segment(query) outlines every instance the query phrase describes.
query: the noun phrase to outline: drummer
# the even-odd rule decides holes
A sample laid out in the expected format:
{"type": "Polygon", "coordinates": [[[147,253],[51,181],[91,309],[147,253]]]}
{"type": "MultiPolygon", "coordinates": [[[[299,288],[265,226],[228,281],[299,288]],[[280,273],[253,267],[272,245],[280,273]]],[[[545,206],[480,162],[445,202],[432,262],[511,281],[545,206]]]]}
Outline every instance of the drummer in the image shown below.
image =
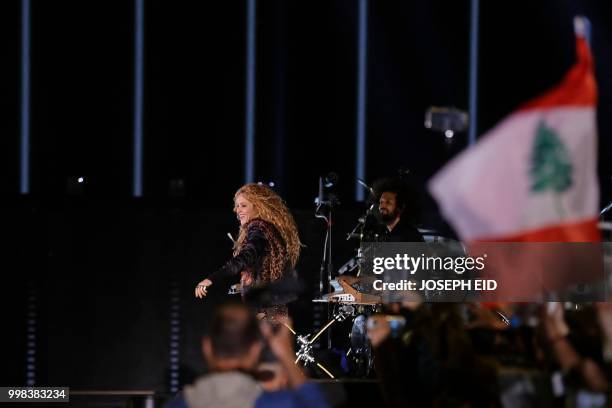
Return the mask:
{"type": "Polygon", "coordinates": [[[379,232],[381,240],[391,242],[424,242],[423,236],[413,224],[416,218],[417,208],[417,198],[408,186],[406,182],[397,177],[395,178],[385,178],[377,181],[374,185],[375,198],[378,203],[378,209],[380,214],[380,218],[385,227],[379,232]]]}

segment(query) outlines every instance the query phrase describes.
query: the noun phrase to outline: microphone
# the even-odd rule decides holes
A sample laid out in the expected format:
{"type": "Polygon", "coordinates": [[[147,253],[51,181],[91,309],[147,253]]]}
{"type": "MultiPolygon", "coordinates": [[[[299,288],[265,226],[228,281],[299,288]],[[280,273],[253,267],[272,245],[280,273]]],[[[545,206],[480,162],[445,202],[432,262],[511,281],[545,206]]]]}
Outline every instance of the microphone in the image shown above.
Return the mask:
{"type": "Polygon", "coordinates": [[[334,172],[330,172],[325,176],[324,181],[324,185],[327,189],[328,188],[334,187],[337,183],[339,178],[338,174],[334,172]]]}
{"type": "Polygon", "coordinates": [[[315,200],[315,204],[318,206],[324,205],[328,205],[332,206],[340,203],[336,195],[328,193],[326,199],[325,193],[325,189],[330,189],[336,186],[339,178],[338,174],[334,172],[330,172],[323,177],[319,177],[318,196],[315,200]]]}
{"type": "Polygon", "coordinates": [[[323,181],[322,177],[319,177],[318,186],[318,195],[315,199],[315,204],[317,205],[321,205],[323,201],[323,181]]]}

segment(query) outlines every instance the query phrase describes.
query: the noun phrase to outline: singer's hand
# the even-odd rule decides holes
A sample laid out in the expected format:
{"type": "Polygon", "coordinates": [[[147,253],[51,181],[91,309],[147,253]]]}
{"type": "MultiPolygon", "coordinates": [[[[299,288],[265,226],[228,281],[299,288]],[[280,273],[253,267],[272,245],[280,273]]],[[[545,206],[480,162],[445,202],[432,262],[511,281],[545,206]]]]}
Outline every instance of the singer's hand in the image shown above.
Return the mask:
{"type": "Polygon", "coordinates": [[[198,284],[195,289],[195,297],[200,298],[204,298],[207,294],[207,288],[213,283],[209,279],[205,279],[199,283],[198,284]]]}

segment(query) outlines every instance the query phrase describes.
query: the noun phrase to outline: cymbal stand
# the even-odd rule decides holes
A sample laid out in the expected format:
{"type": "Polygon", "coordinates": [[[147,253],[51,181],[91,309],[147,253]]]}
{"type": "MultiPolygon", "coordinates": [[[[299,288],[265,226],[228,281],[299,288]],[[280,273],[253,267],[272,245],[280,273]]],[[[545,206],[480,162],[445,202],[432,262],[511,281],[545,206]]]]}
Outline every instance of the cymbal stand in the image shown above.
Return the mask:
{"type": "Polygon", "coordinates": [[[302,360],[304,367],[308,364],[314,364],[324,372],[328,376],[333,379],[335,378],[332,373],[321,364],[317,362],[312,353],[314,343],[321,334],[336,322],[342,322],[347,316],[341,309],[334,314],[332,319],[311,338],[310,339],[311,334],[303,335],[298,335],[290,326],[285,323],[283,323],[296,337],[299,348],[296,352],[297,357],[294,363],[297,364],[302,360]]]}
{"type": "MultiPolygon", "coordinates": [[[[332,261],[332,218],[333,206],[340,204],[336,195],[330,193],[324,194],[323,184],[323,180],[320,176],[319,181],[319,195],[315,200],[316,208],[315,213],[315,217],[324,220],[326,227],[324,244],[322,260],[320,268],[319,296],[322,296],[325,289],[329,294],[331,291],[331,284],[333,268],[332,261]],[[324,275],[327,271],[327,276],[324,275]],[[324,280],[327,283],[324,285],[324,280]]],[[[328,332],[327,341],[327,346],[331,349],[331,336],[328,332]]],[[[329,319],[331,314],[328,308],[327,314],[329,319]]]]}

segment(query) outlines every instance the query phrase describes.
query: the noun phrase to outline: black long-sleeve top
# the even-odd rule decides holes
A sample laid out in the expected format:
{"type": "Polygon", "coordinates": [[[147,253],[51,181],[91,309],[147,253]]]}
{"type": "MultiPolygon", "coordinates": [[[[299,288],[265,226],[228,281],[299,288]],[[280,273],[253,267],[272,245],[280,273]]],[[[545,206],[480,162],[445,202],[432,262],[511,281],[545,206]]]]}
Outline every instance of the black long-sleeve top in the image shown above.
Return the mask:
{"type": "Polygon", "coordinates": [[[221,278],[238,275],[243,271],[250,268],[254,273],[254,279],[262,268],[263,260],[269,245],[260,223],[251,223],[248,227],[246,240],[240,252],[229,260],[220,268],[207,277],[213,282],[221,278]]]}

